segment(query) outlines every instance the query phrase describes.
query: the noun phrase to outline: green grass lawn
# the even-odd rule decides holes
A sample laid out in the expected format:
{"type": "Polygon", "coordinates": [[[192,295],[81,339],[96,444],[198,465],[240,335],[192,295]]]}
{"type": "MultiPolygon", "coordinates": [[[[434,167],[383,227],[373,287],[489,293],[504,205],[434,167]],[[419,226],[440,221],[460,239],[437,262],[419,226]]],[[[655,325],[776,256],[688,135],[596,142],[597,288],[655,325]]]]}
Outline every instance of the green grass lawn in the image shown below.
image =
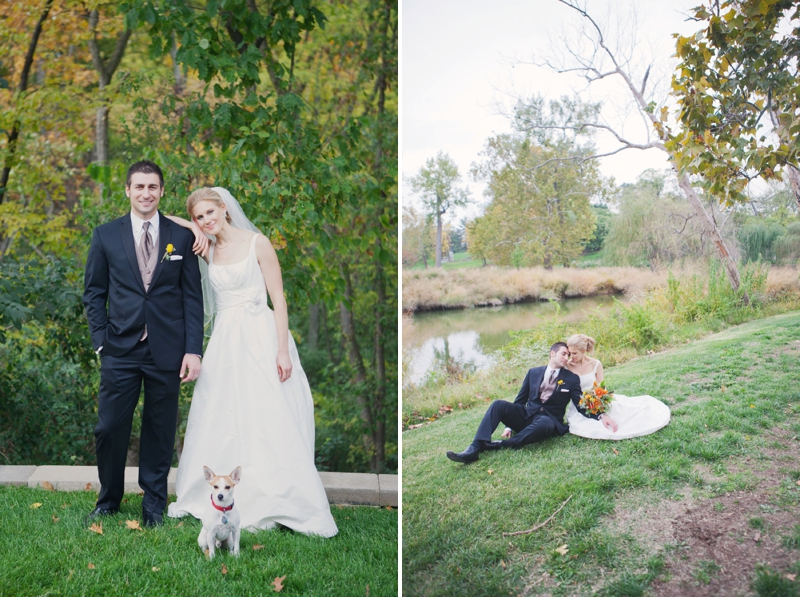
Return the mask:
{"type": "MultiPolygon", "coordinates": [[[[473,268],[483,267],[483,259],[474,259],[466,252],[461,253],[454,253],[455,262],[442,261],[442,269],[448,270],[452,269],[473,268]]],[[[403,267],[407,270],[422,270],[426,269],[423,262],[421,262],[409,267],[403,267]]],[[[435,267],[435,259],[429,260],[429,267],[435,267]]]]}
{"type": "Polygon", "coordinates": [[[141,519],[141,497],[129,494],[118,515],[102,519],[103,535],[90,531],[82,521],[92,509],[97,495],[93,492],[62,492],[0,486],[3,509],[0,526],[0,596],[76,595],[89,596],[132,595],[153,596],[239,596],[274,595],[273,579],[284,576],[282,595],[397,596],[397,510],[365,507],[332,507],[332,511],[340,533],[331,539],[309,537],[284,529],[242,534],[238,558],[221,549],[211,562],[201,553],[196,541],[202,523],[190,517],[179,520],[165,518],[164,527],[130,531],[124,521],[141,519]]]}
{"type": "MultiPolygon", "coordinates": [[[[800,314],[795,312],[741,325],[682,347],[638,359],[605,371],[610,388],[627,395],[651,394],[670,405],[672,423],[653,435],[617,442],[592,441],[567,434],[520,450],[483,453],[478,463],[465,466],[446,460],[445,450],[462,450],[470,443],[485,408],[457,410],[434,423],[403,433],[403,589],[406,596],[590,595],[637,596],[679,579],[683,565],[689,578],[681,595],[719,594],[798,595],[796,584],[783,574],[800,575],[800,526],[775,521],[800,521],[800,418],[800,314]],[[715,560],[716,555],[693,556],[692,534],[677,538],[671,534],[696,506],[711,517],[734,511],[758,490],[757,515],[744,514],[746,531],[730,530],[732,544],[757,550],[743,565],[715,560]],[[503,537],[502,533],[527,529],[543,522],[571,495],[569,504],[544,528],[527,536],[503,537]],[[740,575],[735,592],[692,592],[740,575]]],[[[512,400],[517,391],[504,381],[498,393],[512,400]]]]}

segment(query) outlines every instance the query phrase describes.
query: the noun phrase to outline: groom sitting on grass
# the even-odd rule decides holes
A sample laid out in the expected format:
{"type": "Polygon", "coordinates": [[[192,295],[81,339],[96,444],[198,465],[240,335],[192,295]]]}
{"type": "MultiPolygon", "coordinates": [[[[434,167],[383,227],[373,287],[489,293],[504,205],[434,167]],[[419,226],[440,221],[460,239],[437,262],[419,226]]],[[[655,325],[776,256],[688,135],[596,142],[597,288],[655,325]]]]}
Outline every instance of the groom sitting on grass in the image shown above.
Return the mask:
{"type": "Polygon", "coordinates": [[[570,355],[567,345],[558,341],[550,349],[550,358],[547,366],[529,369],[521,389],[513,403],[503,400],[497,400],[492,403],[482,419],[472,444],[459,454],[448,450],[447,457],[453,461],[467,464],[478,460],[480,451],[504,448],[519,448],[557,435],[562,436],[569,431],[563,421],[570,399],[584,416],[597,419],[598,415],[589,415],[578,404],[582,394],[580,378],[566,368],[570,355]],[[491,437],[500,422],[515,432],[514,436],[503,441],[491,441],[491,437]]]}

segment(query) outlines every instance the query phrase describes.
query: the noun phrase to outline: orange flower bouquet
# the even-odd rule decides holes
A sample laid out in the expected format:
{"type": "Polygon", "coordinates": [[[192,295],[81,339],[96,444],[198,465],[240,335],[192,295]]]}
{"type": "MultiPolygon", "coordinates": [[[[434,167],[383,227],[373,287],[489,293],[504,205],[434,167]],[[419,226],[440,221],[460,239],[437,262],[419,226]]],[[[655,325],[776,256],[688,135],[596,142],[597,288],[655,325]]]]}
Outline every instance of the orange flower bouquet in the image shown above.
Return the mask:
{"type": "Polygon", "coordinates": [[[579,402],[579,406],[586,410],[587,413],[593,415],[599,415],[607,412],[613,399],[613,391],[605,389],[605,380],[598,385],[596,381],[590,390],[584,392],[579,402]]]}

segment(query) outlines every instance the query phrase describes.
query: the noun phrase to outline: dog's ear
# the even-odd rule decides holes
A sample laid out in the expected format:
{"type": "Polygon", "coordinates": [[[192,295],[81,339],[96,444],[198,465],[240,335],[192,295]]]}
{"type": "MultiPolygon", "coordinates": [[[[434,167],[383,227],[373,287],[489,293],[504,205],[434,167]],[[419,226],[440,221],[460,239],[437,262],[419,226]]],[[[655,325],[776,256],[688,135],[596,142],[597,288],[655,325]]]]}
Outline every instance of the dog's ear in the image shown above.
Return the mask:
{"type": "Polygon", "coordinates": [[[203,467],[205,480],[209,483],[210,483],[212,479],[216,476],[212,470],[209,467],[205,466],[203,467]]]}
{"type": "Polygon", "coordinates": [[[238,484],[240,482],[241,476],[241,466],[237,466],[231,473],[230,476],[234,484],[238,484]]]}

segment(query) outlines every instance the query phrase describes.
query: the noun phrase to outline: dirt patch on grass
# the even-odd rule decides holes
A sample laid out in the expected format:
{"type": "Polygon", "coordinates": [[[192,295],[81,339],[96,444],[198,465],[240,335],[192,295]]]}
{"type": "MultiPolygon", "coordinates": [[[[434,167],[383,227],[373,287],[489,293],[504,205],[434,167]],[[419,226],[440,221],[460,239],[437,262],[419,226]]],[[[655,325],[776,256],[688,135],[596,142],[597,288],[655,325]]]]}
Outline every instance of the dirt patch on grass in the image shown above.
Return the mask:
{"type": "MultiPolygon", "coordinates": [[[[764,564],[782,574],[800,559],[800,553],[785,546],[784,540],[792,531],[799,519],[800,509],[797,504],[779,506],[776,499],[779,486],[785,480],[786,448],[767,448],[762,449],[765,459],[759,459],[759,466],[744,466],[760,479],[755,491],[737,491],[718,497],[700,500],[676,515],[671,522],[671,537],[661,545],[669,545],[666,551],[666,574],[651,585],[651,594],[655,597],[707,597],[748,595],[757,564],[764,564]]],[[[774,430],[769,439],[785,440],[786,430],[774,430]]],[[[662,515],[659,527],[664,524],[662,515]]]]}

